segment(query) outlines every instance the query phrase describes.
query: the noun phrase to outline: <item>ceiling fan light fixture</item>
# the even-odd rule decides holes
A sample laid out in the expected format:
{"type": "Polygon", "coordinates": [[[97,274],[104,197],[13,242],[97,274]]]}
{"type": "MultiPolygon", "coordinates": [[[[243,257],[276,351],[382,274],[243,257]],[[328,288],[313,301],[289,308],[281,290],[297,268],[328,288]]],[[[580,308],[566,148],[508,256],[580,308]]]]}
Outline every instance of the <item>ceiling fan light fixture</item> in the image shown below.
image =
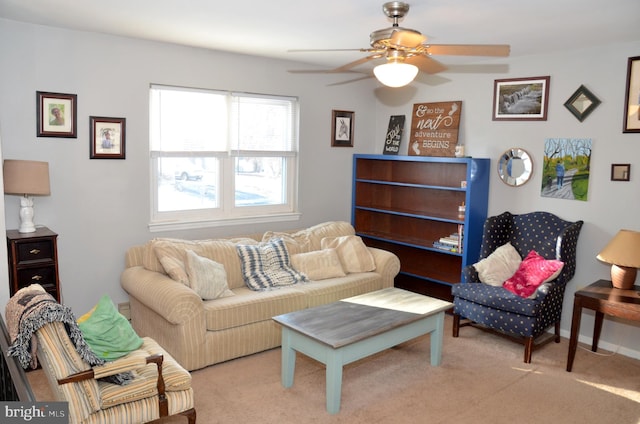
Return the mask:
{"type": "Polygon", "coordinates": [[[414,65],[402,62],[392,61],[376,66],[373,71],[378,81],[387,86],[396,88],[405,86],[414,80],[418,73],[418,68],[414,65]]]}

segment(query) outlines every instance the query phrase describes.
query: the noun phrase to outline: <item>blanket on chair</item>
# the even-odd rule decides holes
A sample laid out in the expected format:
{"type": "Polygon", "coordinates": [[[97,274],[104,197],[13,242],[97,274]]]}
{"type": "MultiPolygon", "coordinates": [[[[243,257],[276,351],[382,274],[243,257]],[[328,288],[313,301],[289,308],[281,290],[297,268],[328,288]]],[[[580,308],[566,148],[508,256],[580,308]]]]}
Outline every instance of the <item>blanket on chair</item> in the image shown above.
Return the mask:
{"type": "MultiPolygon", "coordinates": [[[[46,324],[54,322],[62,322],[80,357],[92,367],[105,364],[104,359],[96,356],[84,339],[82,333],[77,324],[75,316],[69,307],[59,303],[38,284],[34,284],[21,289],[10,298],[6,306],[5,315],[10,337],[12,343],[7,352],[9,356],[15,356],[25,370],[29,366],[37,368],[37,340],[35,333],[46,324]]],[[[130,371],[101,379],[112,383],[122,385],[132,380],[133,376],[130,371]]]]}

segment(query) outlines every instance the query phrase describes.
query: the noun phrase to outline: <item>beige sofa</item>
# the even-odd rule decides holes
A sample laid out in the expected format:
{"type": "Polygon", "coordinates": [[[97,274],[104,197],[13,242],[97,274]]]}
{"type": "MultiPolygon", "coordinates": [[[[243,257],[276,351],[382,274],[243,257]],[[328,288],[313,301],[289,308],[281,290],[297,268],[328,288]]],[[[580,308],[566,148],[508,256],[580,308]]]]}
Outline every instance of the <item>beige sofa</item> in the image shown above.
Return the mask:
{"type": "Polygon", "coordinates": [[[281,233],[267,232],[263,234],[231,239],[203,240],[193,241],[169,239],[154,239],[143,245],[131,247],[126,254],[126,267],[121,276],[121,285],[129,293],[132,325],[139,335],[151,337],[167,350],[185,369],[194,370],[213,364],[280,346],[282,329],[272,320],[273,316],[332,302],[348,297],[392,286],[400,267],[399,258],[390,252],[361,245],[365,252],[340,245],[341,240],[361,242],[348,222],[327,222],[303,230],[281,233]],[[248,288],[243,277],[243,264],[236,248],[237,244],[261,246],[275,238],[284,240],[293,268],[300,267],[305,274],[315,276],[315,280],[264,291],[255,291],[248,288]],[[179,276],[184,275],[184,254],[189,250],[223,265],[231,295],[211,300],[204,300],[179,276]],[[341,271],[335,272],[335,262],[322,257],[326,253],[337,254],[341,271]],[[357,272],[361,266],[369,267],[371,271],[357,272]],[[303,259],[317,257],[309,262],[303,259]],[[365,265],[370,258],[373,264],[365,265]]]}

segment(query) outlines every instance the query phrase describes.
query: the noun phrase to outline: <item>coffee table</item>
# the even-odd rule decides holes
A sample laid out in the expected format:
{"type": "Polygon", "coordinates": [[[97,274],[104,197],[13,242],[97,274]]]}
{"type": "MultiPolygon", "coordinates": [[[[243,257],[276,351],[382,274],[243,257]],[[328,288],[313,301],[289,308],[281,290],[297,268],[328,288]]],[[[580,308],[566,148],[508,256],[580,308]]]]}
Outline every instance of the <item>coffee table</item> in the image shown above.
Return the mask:
{"type": "Polygon", "coordinates": [[[293,385],[296,355],[296,351],[304,354],[326,365],[326,408],[329,413],[336,414],[340,408],[342,377],[343,366],[422,335],[430,333],[430,358],[432,366],[439,366],[441,361],[444,320],[444,311],[453,307],[452,303],[396,288],[388,288],[324,305],[277,316],[272,318],[282,325],[282,385],[287,388],[293,385]]]}

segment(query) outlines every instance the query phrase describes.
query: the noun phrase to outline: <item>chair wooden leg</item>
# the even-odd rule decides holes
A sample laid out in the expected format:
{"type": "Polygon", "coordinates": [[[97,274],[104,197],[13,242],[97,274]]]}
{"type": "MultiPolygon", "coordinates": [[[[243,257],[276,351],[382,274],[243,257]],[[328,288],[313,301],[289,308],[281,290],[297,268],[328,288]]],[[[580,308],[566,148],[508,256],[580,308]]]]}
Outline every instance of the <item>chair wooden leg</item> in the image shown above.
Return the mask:
{"type": "Polygon", "coordinates": [[[527,337],[525,340],[524,361],[526,363],[531,363],[532,351],[533,351],[534,343],[534,339],[531,335],[531,337],[527,337]]]}
{"type": "Polygon", "coordinates": [[[189,424],[195,424],[196,422],[196,412],[195,408],[191,408],[191,409],[184,411],[180,413],[179,414],[187,417],[188,421],[189,424]]]}
{"type": "Polygon", "coordinates": [[[556,343],[560,343],[561,339],[560,334],[560,321],[559,321],[555,323],[555,341],[556,343]]]}
{"type": "Polygon", "coordinates": [[[453,316],[453,336],[454,338],[459,336],[460,319],[460,315],[454,313],[453,316]]]}

